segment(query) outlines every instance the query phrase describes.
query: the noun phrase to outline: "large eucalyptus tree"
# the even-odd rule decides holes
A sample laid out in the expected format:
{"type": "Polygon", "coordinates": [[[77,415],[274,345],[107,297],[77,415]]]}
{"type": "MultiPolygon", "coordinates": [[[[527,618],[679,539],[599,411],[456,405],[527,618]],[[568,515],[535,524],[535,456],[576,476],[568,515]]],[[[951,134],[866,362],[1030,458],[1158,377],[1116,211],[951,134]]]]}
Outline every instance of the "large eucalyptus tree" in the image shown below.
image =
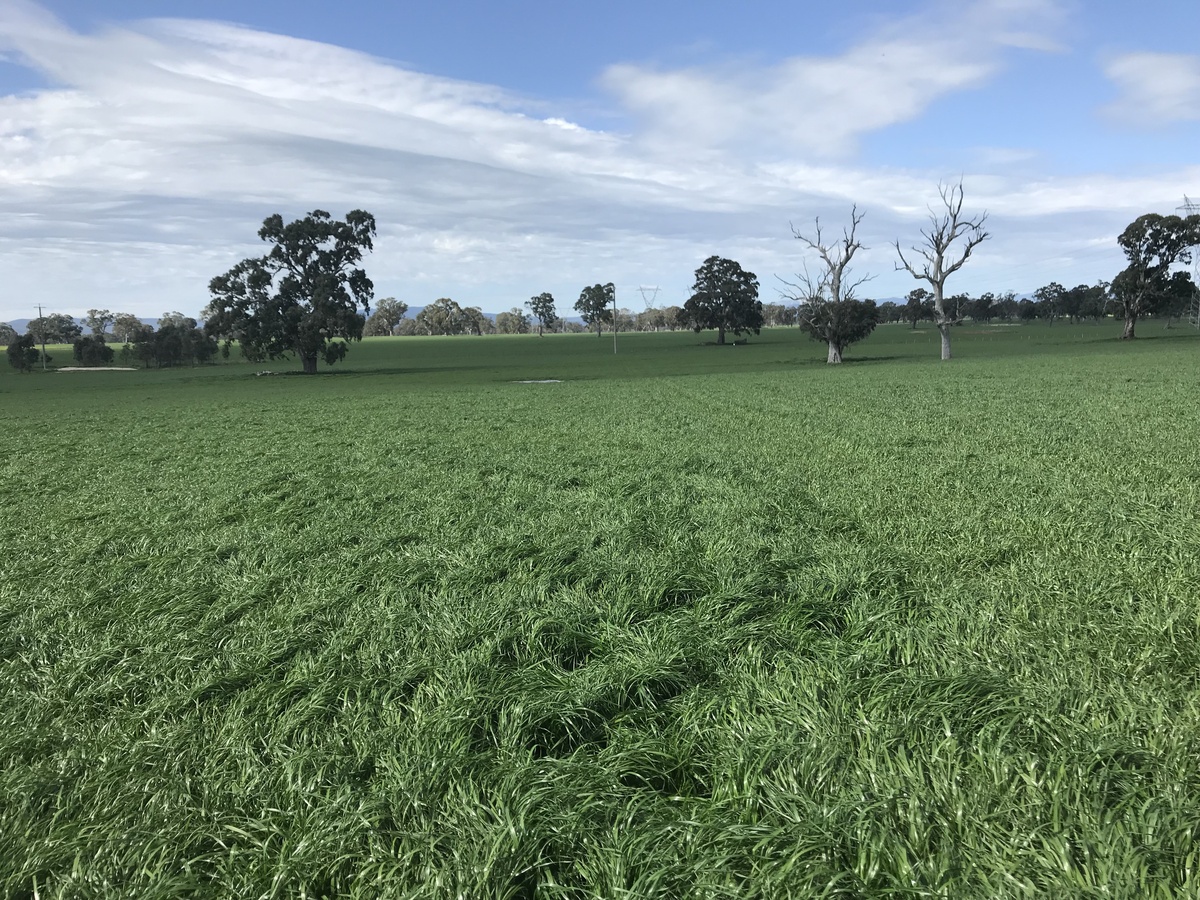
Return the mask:
{"type": "Polygon", "coordinates": [[[266,219],[257,235],[273,247],[264,257],[246,259],[210,282],[209,289],[213,299],[204,313],[207,334],[239,342],[247,358],[258,360],[296,353],[306,374],[315,374],[320,356],[331,366],[347,354],[347,340],[361,340],[366,314],[373,296],[373,284],[359,265],[365,251],[372,251],[376,225],[373,215],[361,210],[350,211],[345,221],[335,220],[327,211],[315,210],[302,218],[286,224],[278,213],[266,219]]]}

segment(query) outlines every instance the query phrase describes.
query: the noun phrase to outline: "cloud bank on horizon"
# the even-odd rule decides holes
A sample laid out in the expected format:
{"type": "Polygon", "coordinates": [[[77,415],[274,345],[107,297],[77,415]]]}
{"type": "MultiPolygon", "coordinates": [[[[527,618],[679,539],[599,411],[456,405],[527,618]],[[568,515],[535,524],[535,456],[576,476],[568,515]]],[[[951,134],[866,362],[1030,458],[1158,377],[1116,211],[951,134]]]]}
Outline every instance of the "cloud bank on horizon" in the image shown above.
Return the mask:
{"type": "Polygon", "coordinates": [[[1060,0],[978,0],[958,6],[927,5],[873,23],[830,52],[763,59],[721,54],[687,65],[611,60],[594,75],[594,96],[564,102],[485,83],[430,74],[356,50],[221,22],[185,18],[116,22],[85,34],[29,0],[0,0],[0,58],[37,75],[45,84],[0,96],[1,256],[9,287],[0,300],[0,320],[25,318],[35,303],[69,314],[100,306],[153,317],[170,308],[195,314],[207,301],[207,280],[262,248],[253,237],[267,214],[368,208],[380,221],[380,237],[368,265],[378,296],[395,295],[416,306],[443,296],[498,312],[549,289],[566,309],[584,284],[614,280],[624,305],[639,307],[638,284],[661,284],[660,302],[681,303],[696,265],[713,253],[736,258],[768,284],[804,266],[788,223],[840,222],[854,203],[867,212],[861,270],[874,272],[877,296],[899,296],[916,285],[895,269],[891,241],[914,242],[941,181],[963,178],[970,210],[988,210],[993,236],[952,286],[962,291],[1029,291],[1052,280],[1070,284],[1109,278],[1122,266],[1115,235],[1143,211],[1172,211],[1186,191],[1200,195],[1200,167],[1188,157],[1200,131],[1200,57],[1156,48],[1073,47],[1074,5],[1060,0]],[[1059,95],[1046,82],[1060,72],[1059,95]]]}

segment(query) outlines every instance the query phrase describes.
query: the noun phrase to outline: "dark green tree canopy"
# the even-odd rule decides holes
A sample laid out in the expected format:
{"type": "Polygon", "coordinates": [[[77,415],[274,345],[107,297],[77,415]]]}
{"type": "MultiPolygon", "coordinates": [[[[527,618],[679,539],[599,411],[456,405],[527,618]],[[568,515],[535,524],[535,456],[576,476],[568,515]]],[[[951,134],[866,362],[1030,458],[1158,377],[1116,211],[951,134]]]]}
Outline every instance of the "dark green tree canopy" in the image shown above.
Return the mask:
{"type": "Polygon", "coordinates": [[[106,344],[102,333],[97,332],[76,339],[73,346],[73,355],[75,360],[84,366],[106,366],[112,363],[115,355],[114,350],[106,344]]]}
{"type": "Polygon", "coordinates": [[[315,373],[319,356],[331,365],[345,356],[348,340],[360,340],[365,322],[359,308],[368,312],[374,286],[360,265],[365,251],[372,251],[376,225],[373,215],[361,210],[350,211],[345,221],[335,220],[327,211],[315,210],[303,218],[286,224],[278,213],[265,220],[258,237],[273,246],[266,256],[244,260],[226,273],[213,279],[208,286],[213,299],[205,313],[207,332],[217,338],[240,341],[244,354],[253,361],[295,353],[301,360],[305,374],[315,373]]]}
{"type": "Polygon", "coordinates": [[[971,301],[966,312],[976,321],[981,321],[989,323],[995,314],[997,298],[993,292],[985,292],[979,297],[971,301]]]}
{"type": "Polygon", "coordinates": [[[140,334],[135,348],[137,357],[148,365],[155,365],[161,368],[204,363],[212,360],[216,356],[218,345],[214,337],[199,328],[196,320],[177,311],[169,311],[162,314],[157,320],[158,330],[147,329],[140,334]]]}
{"type": "Polygon", "coordinates": [[[554,298],[550,293],[544,292],[531,298],[525,305],[538,322],[538,329],[539,335],[543,334],[543,329],[553,327],[557,319],[557,315],[554,298]]]}
{"type": "Polygon", "coordinates": [[[1118,310],[1124,319],[1123,339],[1134,339],[1137,319],[1142,316],[1152,314],[1163,299],[1171,294],[1169,283],[1172,266],[1190,263],[1192,249],[1200,245],[1200,214],[1185,217],[1146,214],[1131,223],[1117,240],[1130,264],[1112,280],[1112,296],[1118,310]]]}
{"type": "Polygon", "coordinates": [[[933,296],[931,292],[923,288],[915,288],[906,295],[906,304],[904,308],[904,320],[911,323],[912,328],[915,329],[918,323],[923,320],[933,320],[934,316],[933,296]]]}
{"type": "Polygon", "coordinates": [[[574,308],[580,315],[586,325],[596,325],[598,337],[605,323],[611,323],[613,319],[613,307],[615,303],[615,287],[612,283],[602,284],[596,284],[583,289],[578,300],[574,303],[574,308]]]}
{"type": "Polygon", "coordinates": [[[678,315],[679,323],[697,332],[715,328],[718,332],[717,344],[724,344],[726,331],[737,335],[747,332],[759,333],[764,321],[762,304],[758,298],[759,284],[756,274],[744,270],[736,261],[711,255],[696,271],[692,294],[678,315]]]}
{"type": "Polygon", "coordinates": [[[0,344],[7,346],[17,339],[18,335],[15,329],[9,323],[0,322],[0,344]]]}
{"type": "Polygon", "coordinates": [[[893,301],[883,301],[878,304],[879,319],[880,323],[903,322],[903,308],[893,301]]]}
{"type": "Polygon", "coordinates": [[[1102,284],[1092,286],[1081,284],[1063,292],[1059,300],[1059,312],[1070,319],[1073,323],[1077,323],[1088,317],[1099,319],[1104,316],[1107,299],[1107,287],[1102,284]]]}
{"type": "Polygon", "coordinates": [[[1064,313],[1067,291],[1062,285],[1056,282],[1051,283],[1041,287],[1034,291],[1034,299],[1036,304],[1038,317],[1052,322],[1064,313]]]}
{"type": "Polygon", "coordinates": [[[70,315],[55,313],[30,320],[26,333],[32,335],[35,343],[71,343],[82,334],[82,328],[70,315]]]}
{"type": "Polygon", "coordinates": [[[22,372],[30,372],[40,359],[40,353],[35,344],[35,336],[28,331],[25,335],[17,336],[7,345],[6,354],[10,365],[22,372]]]}
{"type": "Polygon", "coordinates": [[[798,318],[801,328],[813,338],[828,343],[827,363],[841,364],[843,351],[848,345],[869,335],[877,323],[879,314],[874,301],[858,301],[854,291],[871,276],[854,277],[851,267],[855,254],[864,247],[857,235],[857,229],[866,214],[852,209],[849,226],[844,227],[841,238],[830,238],[823,231],[819,217],[815,221],[812,233],[803,233],[792,226],[793,235],[818,255],[820,261],[815,275],[806,267],[796,283],[786,283],[793,289],[792,298],[800,301],[798,318]]]}
{"type": "Polygon", "coordinates": [[[875,301],[851,298],[835,301],[818,298],[801,305],[799,313],[799,326],[812,338],[826,343],[828,347],[828,362],[834,364],[841,363],[845,348],[871,335],[879,320],[879,314],[875,301]]]}
{"type": "Polygon", "coordinates": [[[178,313],[168,313],[159,319],[160,326],[158,331],[146,324],[136,333],[134,341],[123,348],[122,359],[139,359],[146,367],[155,366],[162,368],[201,364],[215,361],[219,348],[217,340],[210,334],[198,327],[195,320],[178,313]]]}
{"type": "Polygon", "coordinates": [[[1183,270],[1176,270],[1162,282],[1156,295],[1152,301],[1158,314],[1167,317],[1183,317],[1196,298],[1196,285],[1190,272],[1183,270]]]}

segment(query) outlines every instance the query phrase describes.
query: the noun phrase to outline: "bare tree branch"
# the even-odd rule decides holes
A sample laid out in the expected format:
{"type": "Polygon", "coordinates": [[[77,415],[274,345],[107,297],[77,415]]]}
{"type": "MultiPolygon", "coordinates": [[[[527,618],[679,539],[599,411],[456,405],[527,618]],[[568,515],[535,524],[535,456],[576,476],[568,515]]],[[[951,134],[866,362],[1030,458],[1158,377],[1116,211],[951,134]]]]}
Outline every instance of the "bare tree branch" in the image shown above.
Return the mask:
{"type": "Polygon", "coordinates": [[[808,275],[807,263],[799,286],[807,289],[802,295],[789,297],[804,302],[813,302],[828,291],[828,300],[835,303],[855,297],[855,290],[874,276],[866,276],[853,280],[848,279],[849,268],[856,251],[865,248],[856,235],[857,229],[866,214],[858,212],[856,204],[852,209],[850,226],[843,229],[842,239],[826,244],[819,217],[815,218],[814,236],[809,236],[791,226],[794,237],[820,256],[823,266],[821,274],[815,281],[808,275]],[[818,286],[820,290],[813,290],[814,284],[818,286]]]}
{"type": "Polygon", "coordinates": [[[964,218],[962,212],[964,196],[962,179],[955,184],[939,184],[938,189],[945,212],[939,212],[930,207],[930,226],[921,230],[922,244],[910,248],[915,257],[907,257],[898,240],[893,243],[900,261],[896,266],[897,271],[906,271],[916,279],[928,282],[932,288],[936,321],[943,338],[942,359],[950,359],[948,327],[952,322],[944,306],[944,287],[948,277],[958,271],[970,257],[974,249],[991,235],[983,228],[987,220],[986,211],[972,218],[964,218]],[[952,253],[952,247],[960,241],[958,253],[952,253]]]}
{"type": "Polygon", "coordinates": [[[855,254],[864,247],[856,234],[864,216],[854,205],[851,212],[850,224],[842,229],[842,236],[835,240],[826,237],[818,217],[814,221],[814,231],[809,235],[792,226],[793,236],[818,255],[820,261],[815,276],[805,261],[803,273],[797,275],[796,283],[780,279],[790,290],[783,295],[800,303],[797,313],[798,323],[812,338],[826,342],[828,349],[827,363],[840,364],[846,347],[870,334],[878,320],[877,309],[873,301],[859,301],[855,296],[856,290],[873,276],[852,277],[850,268],[855,254]]]}

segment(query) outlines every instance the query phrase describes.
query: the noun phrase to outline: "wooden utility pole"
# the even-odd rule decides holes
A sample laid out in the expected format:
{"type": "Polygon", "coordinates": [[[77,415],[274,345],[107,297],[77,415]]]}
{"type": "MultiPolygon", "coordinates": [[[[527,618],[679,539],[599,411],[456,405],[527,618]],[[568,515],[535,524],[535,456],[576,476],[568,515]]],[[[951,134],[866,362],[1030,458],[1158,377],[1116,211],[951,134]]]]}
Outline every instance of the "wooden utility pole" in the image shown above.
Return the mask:
{"type": "Polygon", "coordinates": [[[617,354],[617,331],[618,327],[617,310],[617,301],[614,289],[613,294],[614,311],[613,326],[614,348],[614,354],[617,354]]]}
{"type": "MultiPolygon", "coordinates": [[[[44,373],[46,369],[46,354],[44,336],[45,336],[44,323],[43,321],[43,326],[41,334],[42,340],[41,339],[42,357],[42,367],[44,373]]],[[[38,303],[39,319],[43,319],[42,305],[38,303]]]]}

